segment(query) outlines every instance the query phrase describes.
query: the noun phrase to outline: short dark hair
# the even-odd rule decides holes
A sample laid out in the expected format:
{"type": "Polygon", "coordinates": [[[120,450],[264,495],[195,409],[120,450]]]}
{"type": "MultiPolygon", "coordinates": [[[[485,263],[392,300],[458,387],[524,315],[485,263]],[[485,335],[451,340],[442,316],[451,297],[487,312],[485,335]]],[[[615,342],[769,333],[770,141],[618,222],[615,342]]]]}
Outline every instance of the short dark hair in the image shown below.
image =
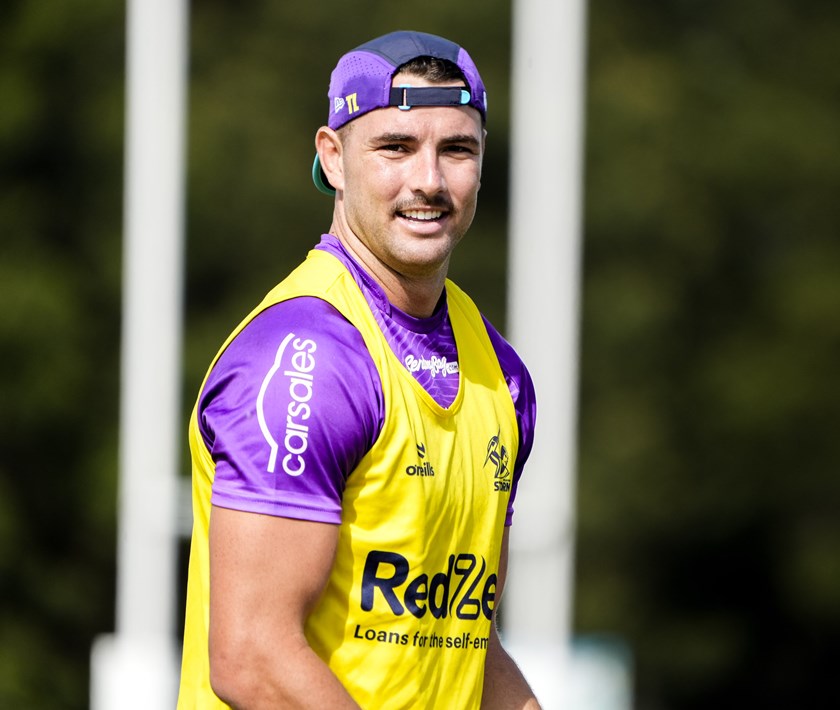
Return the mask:
{"type": "Polygon", "coordinates": [[[397,68],[395,74],[403,72],[425,79],[432,83],[441,83],[459,80],[468,85],[465,76],[458,66],[452,61],[429,56],[421,56],[408,61],[397,68]]]}

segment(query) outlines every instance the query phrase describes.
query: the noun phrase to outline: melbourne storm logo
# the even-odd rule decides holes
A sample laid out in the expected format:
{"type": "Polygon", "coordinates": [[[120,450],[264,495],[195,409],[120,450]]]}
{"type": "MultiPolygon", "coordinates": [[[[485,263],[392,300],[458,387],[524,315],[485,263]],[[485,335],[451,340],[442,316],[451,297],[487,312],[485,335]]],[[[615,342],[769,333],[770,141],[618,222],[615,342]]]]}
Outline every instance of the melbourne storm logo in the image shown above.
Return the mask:
{"type": "Polygon", "coordinates": [[[511,485],[511,471],[509,465],[509,453],[507,448],[500,442],[500,430],[493,436],[488,441],[484,468],[490,463],[494,469],[494,490],[499,492],[510,491],[511,485]]]}

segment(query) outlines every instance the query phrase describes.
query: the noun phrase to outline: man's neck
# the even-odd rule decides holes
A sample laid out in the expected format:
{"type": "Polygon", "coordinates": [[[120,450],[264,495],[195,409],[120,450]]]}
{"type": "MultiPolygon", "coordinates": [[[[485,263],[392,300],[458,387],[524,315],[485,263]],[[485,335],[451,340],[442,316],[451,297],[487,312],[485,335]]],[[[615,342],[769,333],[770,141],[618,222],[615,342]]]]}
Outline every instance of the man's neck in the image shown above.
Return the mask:
{"type": "Polygon", "coordinates": [[[399,273],[375,257],[355,235],[347,237],[333,224],[329,230],[341,243],[346,251],[356,262],[383,290],[389,302],[394,306],[409,315],[420,318],[428,318],[434,313],[444,289],[448,263],[431,275],[413,276],[399,273]]]}

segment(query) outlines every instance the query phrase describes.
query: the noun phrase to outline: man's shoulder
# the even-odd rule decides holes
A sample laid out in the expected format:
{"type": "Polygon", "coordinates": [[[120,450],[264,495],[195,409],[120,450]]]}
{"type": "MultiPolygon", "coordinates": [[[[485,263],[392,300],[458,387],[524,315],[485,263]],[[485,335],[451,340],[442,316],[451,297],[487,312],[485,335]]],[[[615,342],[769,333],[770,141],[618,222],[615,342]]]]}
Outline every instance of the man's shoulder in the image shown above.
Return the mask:
{"type": "MultiPolygon", "coordinates": [[[[350,397],[358,407],[362,401],[375,414],[379,400],[379,374],[359,331],[328,302],[313,296],[302,296],[269,305],[255,314],[227,345],[212,367],[199,397],[199,412],[202,416],[210,412],[227,416],[227,412],[239,410],[243,403],[250,402],[260,411],[273,411],[273,402],[293,393],[313,396],[317,388],[317,402],[307,400],[306,405],[314,411],[316,403],[328,409],[343,397],[350,397]]],[[[288,410],[289,403],[283,400],[278,410],[288,410]]]]}
{"type": "Polygon", "coordinates": [[[482,314],[482,319],[488,334],[489,338],[498,358],[504,369],[508,369],[512,367],[517,370],[521,369],[527,371],[524,362],[514,347],[491,322],[487,317],[482,314]]]}
{"type": "Polygon", "coordinates": [[[248,354],[249,359],[266,350],[274,352],[285,339],[309,339],[323,349],[334,350],[350,357],[356,355],[368,357],[360,335],[354,325],[330,302],[315,296],[298,296],[269,305],[253,317],[236,336],[228,348],[227,352],[248,354]]]}
{"type": "Polygon", "coordinates": [[[534,385],[526,364],[513,346],[493,325],[487,318],[482,315],[483,320],[490,340],[504,376],[519,411],[521,407],[525,407],[534,400],[534,385]]]}

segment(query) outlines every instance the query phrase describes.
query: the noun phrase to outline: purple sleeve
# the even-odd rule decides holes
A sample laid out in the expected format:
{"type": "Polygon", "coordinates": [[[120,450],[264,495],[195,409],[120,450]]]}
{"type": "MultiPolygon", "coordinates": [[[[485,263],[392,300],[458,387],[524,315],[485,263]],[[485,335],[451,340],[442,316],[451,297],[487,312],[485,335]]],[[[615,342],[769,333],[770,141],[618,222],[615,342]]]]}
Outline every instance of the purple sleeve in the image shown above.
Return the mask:
{"type": "Polygon", "coordinates": [[[303,297],[275,304],[256,316],[232,341],[213,368],[199,398],[199,426],[215,465],[212,504],[244,511],[320,522],[339,523],[345,479],[377,439],[383,420],[381,380],[359,332],[329,304],[317,298],[303,297]]]}
{"type": "Polygon", "coordinates": [[[513,399],[517,417],[520,443],[513,473],[513,481],[505,524],[511,525],[514,510],[513,506],[524,465],[530,455],[533,445],[536,416],[536,396],[531,376],[521,359],[513,348],[485,318],[485,325],[513,399]]]}

